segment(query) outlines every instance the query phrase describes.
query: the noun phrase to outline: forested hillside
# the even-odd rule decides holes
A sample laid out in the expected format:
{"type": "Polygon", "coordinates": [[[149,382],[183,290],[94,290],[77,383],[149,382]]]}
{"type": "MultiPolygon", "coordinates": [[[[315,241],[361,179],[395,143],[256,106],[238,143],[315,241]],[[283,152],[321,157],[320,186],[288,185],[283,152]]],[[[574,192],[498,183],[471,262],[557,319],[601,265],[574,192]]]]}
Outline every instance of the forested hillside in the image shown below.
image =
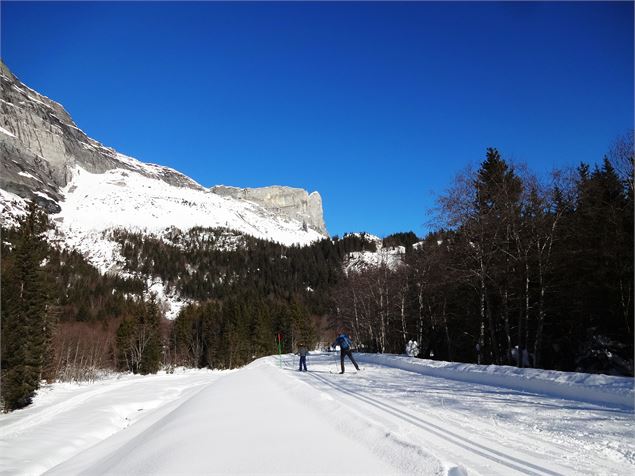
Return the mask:
{"type": "Polygon", "coordinates": [[[345,272],[349,252],[374,251],[379,243],[359,233],[323,240],[304,247],[287,247],[224,229],[195,228],[185,232],[175,229],[160,238],[119,229],[111,232],[126,262],[122,275],[102,275],[77,253],[59,250],[46,241],[47,218],[33,204],[17,229],[2,228],[2,396],[5,409],[27,406],[42,378],[91,379],[103,368],[148,373],[178,365],[233,369],[265,354],[293,351],[300,340],[314,345],[331,341],[336,325],[346,325],[361,352],[403,353],[408,345],[424,358],[633,375],[633,148],[628,138],[620,140],[599,165],[582,164],[573,172],[560,171],[542,179],[490,149],[477,170],[466,169],[439,199],[434,231],[421,240],[411,231],[384,237],[383,247],[405,247],[400,267],[383,265],[345,272]],[[149,278],[162,280],[165,289],[190,301],[173,322],[165,319],[159,304],[146,287],[149,278]]]}
{"type": "Polygon", "coordinates": [[[530,172],[505,161],[496,149],[489,149],[478,170],[468,170],[459,176],[452,187],[440,197],[437,219],[441,226],[406,256],[406,266],[393,271],[385,267],[350,275],[333,293],[339,316],[347,321],[367,350],[382,352],[403,352],[409,340],[417,340],[420,356],[439,359],[633,375],[633,158],[632,137],[618,141],[599,166],[581,164],[574,173],[556,172],[548,179],[540,180],[530,172]]]}

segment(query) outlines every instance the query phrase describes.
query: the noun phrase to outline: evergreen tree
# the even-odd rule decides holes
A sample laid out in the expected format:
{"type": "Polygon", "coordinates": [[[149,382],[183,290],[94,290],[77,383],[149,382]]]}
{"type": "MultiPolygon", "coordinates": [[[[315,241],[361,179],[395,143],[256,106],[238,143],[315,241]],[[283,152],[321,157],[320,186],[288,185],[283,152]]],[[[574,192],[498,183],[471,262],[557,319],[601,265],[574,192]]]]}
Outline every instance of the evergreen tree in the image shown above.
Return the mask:
{"type": "Polygon", "coordinates": [[[41,380],[50,341],[50,327],[47,317],[47,298],[41,266],[44,256],[41,235],[47,225],[46,215],[37,208],[34,202],[30,202],[27,213],[20,223],[17,242],[15,247],[13,265],[4,270],[2,295],[3,299],[2,314],[3,353],[2,358],[2,396],[5,408],[9,410],[20,408],[30,404],[41,380]]]}
{"type": "Polygon", "coordinates": [[[160,322],[161,318],[155,296],[151,295],[150,300],[145,303],[143,312],[139,314],[139,318],[137,322],[137,338],[142,348],[139,365],[139,373],[144,374],[156,373],[160,369],[162,360],[162,345],[160,331],[160,322]]]}
{"type": "Polygon", "coordinates": [[[122,321],[117,330],[117,346],[118,368],[142,374],[156,373],[160,369],[162,358],[162,347],[160,331],[160,315],[155,297],[153,294],[149,301],[141,303],[134,318],[127,318],[122,321]]]}

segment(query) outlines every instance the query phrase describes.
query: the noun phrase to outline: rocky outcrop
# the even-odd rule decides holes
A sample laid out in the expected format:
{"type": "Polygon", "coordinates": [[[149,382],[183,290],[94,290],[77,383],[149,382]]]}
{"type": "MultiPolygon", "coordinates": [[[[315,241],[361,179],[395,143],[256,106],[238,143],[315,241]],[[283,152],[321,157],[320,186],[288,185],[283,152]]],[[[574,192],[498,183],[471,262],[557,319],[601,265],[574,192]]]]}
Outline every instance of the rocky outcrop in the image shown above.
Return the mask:
{"type": "Polygon", "coordinates": [[[215,186],[210,189],[213,193],[223,196],[227,196],[248,201],[255,203],[272,212],[303,223],[310,228],[324,235],[328,235],[323,217],[322,200],[320,194],[316,191],[309,194],[306,190],[302,189],[283,186],[272,186],[257,188],[241,188],[225,186],[215,186]]]}
{"type": "MultiPolygon", "coordinates": [[[[80,170],[95,174],[105,174],[117,169],[134,172],[179,188],[191,189],[210,194],[210,190],[206,189],[190,178],[170,168],[141,162],[121,154],[91,138],[79,129],[62,106],[26,86],[0,61],[0,83],[1,87],[0,108],[0,189],[24,199],[34,200],[51,213],[60,213],[65,199],[75,186],[73,174],[80,170]]],[[[278,186],[248,189],[221,186],[210,189],[217,195],[226,196],[257,204],[261,215],[268,220],[272,218],[272,214],[299,221],[292,226],[300,230],[309,228],[323,235],[328,235],[323,218],[321,197],[316,191],[310,194],[301,189],[278,186]]],[[[124,187],[133,185],[126,183],[125,173],[119,185],[124,187]]],[[[0,207],[3,199],[0,195],[0,207]]]]}
{"type": "Polygon", "coordinates": [[[149,176],[156,177],[172,185],[202,189],[199,184],[182,174],[169,168],[144,164],[121,155],[88,136],[76,126],[71,117],[60,104],[36,92],[19,81],[4,63],[0,62],[0,151],[2,155],[0,187],[23,198],[34,199],[50,211],[59,211],[60,189],[71,180],[71,171],[77,165],[92,173],[102,173],[115,168],[130,169],[149,176]]]}

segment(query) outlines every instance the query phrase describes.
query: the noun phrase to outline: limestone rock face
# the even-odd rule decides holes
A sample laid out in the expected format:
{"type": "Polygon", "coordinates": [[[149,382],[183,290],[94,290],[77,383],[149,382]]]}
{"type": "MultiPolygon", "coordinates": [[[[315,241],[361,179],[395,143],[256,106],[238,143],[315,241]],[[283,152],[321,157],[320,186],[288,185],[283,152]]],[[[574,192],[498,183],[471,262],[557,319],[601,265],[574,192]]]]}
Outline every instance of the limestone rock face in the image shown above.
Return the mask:
{"type": "MultiPolygon", "coordinates": [[[[145,163],[119,153],[89,137],[77,127],[62,105],[25,86],[0,60],[0,211],[15,208],[14,204],[25,199],[33,200],[52,214],[60,214],[69,202],[69,196],[77,189],[80,171],[104,176],[100,186],[103,190],[86,190],[84,201],[88,203],[110,186],[109,177],[117,175],[122,193],[112,198],[113,207],[127,195],[129,202],[143,203],[143,213],[165,215],[162,210],[155,210],[156,202],[152,197],[146,197],[151,187],[135,188],[141,181],[138,175],[179,188],[162,194],[161,199],[167,194],[178,202],[185,200],[181,195],[190,196],[193,190],[207,213],[223,216],[230,210],[255,207],[255,213],[247,220],[242,212],[237,214],[237,221],[228,220],[226,226],[245,230],[266,239],[276,239],[277,234],[272,231],[269,235],[264,231],[281,229],[277,221],[285,221],[288,229],[302,232],[296,241],[301,242],[316,234],[327,235],[322,213],[322,199],[316,191],[310,194],[301,189],[278,186],[249,189],[219,186],[208,190],[190,178],[171,168],[145,163]],[[239,199],[238,204],[219,199],[217,195],[239,199]],[[213,198],[206,205],[198,192],[213,198]],[[226,205],[224,212],[218,204],[226,205]],[[133,192],[144,197],[129,195],[133,192]]],[[[162,187],[155,184],[157,191],[162,187]]],[[[190,213],[185,207],[183,213],[190,213]]]]}
{"type": "Polygon", "coordinates": [[[76,126],[71,117],[60,104],[38,93],[22,83],[15,77],[4,63],[0,62],[0,143],[1,163],[0,188],[27,199],[34,199],[50,212],[59,211],[60,189],[71,180],[71,170],[77,165],[92,173],[102,173],[117,168],[129,169],[147,175],[157,176],[171,185],[202,189],[200,185],[182,174],[169,168],[156,166],[140,167],[132,161],[88,136],[76,126]]]}
{"type": "Polygon", "coordinates": [[[328,235],[323,217],[322,200],[320,194],[316,191],[309,194],[306,190],[302,189],[283,186],[272,186],[257,188],[241,188],[225,186],[215,186],[210,189],[213,193],[223,196],[227,196],[248,201],[255,203],[272,212],[293,219],[304,222],[307,226],[324,235],[328,235]]]}

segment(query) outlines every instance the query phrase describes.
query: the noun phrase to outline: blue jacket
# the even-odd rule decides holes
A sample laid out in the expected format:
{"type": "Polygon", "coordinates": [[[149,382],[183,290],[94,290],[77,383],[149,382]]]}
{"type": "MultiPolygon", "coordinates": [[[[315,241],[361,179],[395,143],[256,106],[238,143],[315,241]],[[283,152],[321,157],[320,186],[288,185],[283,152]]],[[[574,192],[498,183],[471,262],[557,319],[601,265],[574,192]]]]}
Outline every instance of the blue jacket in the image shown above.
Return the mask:
{"type": "Polygon", "coordinates": [[[333,344],[333,346],[335,346],[339,345],[341,349],[346,350],[347,350],[351,347],[352,343],[351,339],[350,338],[347,334],[343,333],[338,336],[333,344]]]}

